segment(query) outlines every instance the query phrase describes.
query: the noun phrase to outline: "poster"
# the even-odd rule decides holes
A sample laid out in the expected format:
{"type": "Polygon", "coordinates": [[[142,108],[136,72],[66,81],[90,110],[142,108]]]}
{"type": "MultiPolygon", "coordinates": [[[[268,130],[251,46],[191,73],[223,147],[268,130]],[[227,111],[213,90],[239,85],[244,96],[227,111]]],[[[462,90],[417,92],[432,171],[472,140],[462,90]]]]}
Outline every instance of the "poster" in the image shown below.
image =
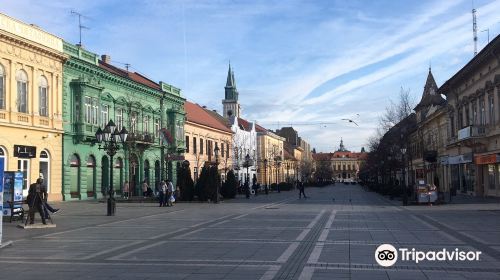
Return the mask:
{"type": "Polygon", "coordinates": [[[10,216],[10,210],[11,212],[10,205],[6,202],[8,201],[21,202],[23,198],[22,193],[23,173],[21,172],[6,171],[4,173],[3,188],[4,186],[3,205],[3,216],[10,216]]]}

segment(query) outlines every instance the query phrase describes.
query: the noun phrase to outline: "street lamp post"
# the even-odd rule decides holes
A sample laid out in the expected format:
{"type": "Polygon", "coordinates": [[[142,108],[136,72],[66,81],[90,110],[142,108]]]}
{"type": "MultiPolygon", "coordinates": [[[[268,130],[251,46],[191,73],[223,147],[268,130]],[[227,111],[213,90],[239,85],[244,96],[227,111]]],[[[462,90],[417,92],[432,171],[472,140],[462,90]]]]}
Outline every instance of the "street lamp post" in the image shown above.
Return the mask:
{"type": "Polygon", "coordinates": [[[246,197],[249,198],[250,194],[249,176],[249,175],[250,157],[248,153],[245,157],[245,164],[247,171],[245,182],[246,186],[246,191],[245,189],[246,195],[246,197]]]}
{"type": "Polygon", "coordinates": [[[408,205],[408,199],[406,187],[406,179],[405,175],[406,175],[405,171],[406,167],[406,162],[405,160],[406,148],[402,146],[401,151],[403,164],[402,173],[403,176],[402,181],[403,202],[404,207],[405,206],[408,205]]]}
{"type": "MultiPolygon", "coordinates": [[[[219,148],[216,144],[215,150],[214,148],[215,160],[215,165],[217,172],[217,177],[220,177],[219,176],[219,172],[218,168],[219,162],[219,148]]],[[[219,203],[219,194],[220,182],[219,178],[217,178],[216,183],[217,181],[216,190],[216,198],[215,202],[218,203],[219,203]]]]}
{"type": "Polygon", "coordinates": [[[268,193],[268,183],[267,172],[267,168],[268,160],[266,159],[264,159],[264,166],[265,174],[264,178],[265,184],[265,192],[267,196],[268,193]]]}
{"type": "Polygon", "coordinates": [[[279,178],[279,169],[281,166],[281,160],[280,162],[279,157],[277,157],[275,158],[276,162],[276,187],[279,194],[280,192],[279,181],[278,176],[279,178]]]}
{"type": "Polygon", "coordinates": [[[107,216],[114,216],[116,211],[116,202],[114,197],[113,176],[113,158],[116,153],[120,148],[120,141],[123,146],[127,138],[128,133],[124,126],[120,131],[116,130],[116,127],[112,120],[110,120],[104,129],[98,128],[95,135],[96,139],[99,144],[99,149],[106,151],[110,158],[110,178],[109,180],[110,184],[109,193],[107,201],[107,216]],[[100,145],[103,143],[103,146],[100,145]]]}

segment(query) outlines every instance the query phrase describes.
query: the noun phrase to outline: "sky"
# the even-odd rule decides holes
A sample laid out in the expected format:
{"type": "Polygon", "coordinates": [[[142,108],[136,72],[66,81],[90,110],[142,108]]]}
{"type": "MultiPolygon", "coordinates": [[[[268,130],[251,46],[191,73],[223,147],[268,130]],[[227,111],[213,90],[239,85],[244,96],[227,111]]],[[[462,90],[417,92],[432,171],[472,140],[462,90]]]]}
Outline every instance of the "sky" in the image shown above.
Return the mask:
{"type": "Polygon", "coordinates": [[[488,42],[488,29],[490,40],[500,33],[500,0],[411,1],[407,0],[342,0],[261,0],[248,1],[232,0],[56,0],[46,1],[24,0],[2,0],[0,12],[28,23],[32,23],[71,43],[79,43],[78,17],[70,11],[81,12],[83,25],[82,44],[91,52],[110,55],[113,65],[124,68],[125,63],[131,64],[131,70],[145,75],[155,81],[162,81],[180,88],[184,97],[188,100],[221,112],[229,60],[234,71],[243,118],[256,122],[269,129],[292,125],[307,142],[319,152],[330,152],[337,149],[342,138],[347,149],[357,151],[367,146],[368,138],[375,134],[379,117],[392,100],[396,100],[402,88],[407,89],[416,101],[420,100],[430,66],[439,87],[473,58],[472,5],[477,10],[478,44],[479,52],[488,42]],[[343,120],[345,118],[354,120],[359,126],[343,120]]]}

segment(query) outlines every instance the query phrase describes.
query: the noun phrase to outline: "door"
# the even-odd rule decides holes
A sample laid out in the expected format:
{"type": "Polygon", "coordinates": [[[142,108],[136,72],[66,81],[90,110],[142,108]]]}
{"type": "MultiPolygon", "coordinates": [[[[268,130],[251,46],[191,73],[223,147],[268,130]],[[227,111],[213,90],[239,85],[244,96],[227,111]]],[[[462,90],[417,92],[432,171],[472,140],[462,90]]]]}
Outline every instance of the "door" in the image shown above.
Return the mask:
{"type": "Polygon", "coordinates": [[[28,193],[28,188],[30,184],[30,160],[28,159],[18,159],[18,168],[17,166],[18,171],[22,172],[23,174],[23,197],[27,197],[28,193]]]}
{"type": "Polygon", "coordinates": [[[50,184],[51,180],[50,175],[50,159],[49,155],[47,151],[42,151],[40,154],[40,160],[39,171],[40,177],[41,175],[44,180],[44,184],[46,185],[47,189],[47,193],[50,193],[50,184]]]}

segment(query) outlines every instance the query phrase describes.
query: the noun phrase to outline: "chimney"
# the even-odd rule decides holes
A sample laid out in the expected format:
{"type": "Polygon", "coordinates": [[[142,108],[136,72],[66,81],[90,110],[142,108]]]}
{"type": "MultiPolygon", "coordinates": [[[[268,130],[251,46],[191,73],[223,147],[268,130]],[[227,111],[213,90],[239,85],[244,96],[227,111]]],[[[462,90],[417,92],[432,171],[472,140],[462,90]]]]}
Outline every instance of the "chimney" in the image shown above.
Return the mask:
{"type": "Polygon", "coordinates": [[[111,63],[111,59],[110,55],[103,54],[105,55],[101,55],[101,59],[104,63],[109,64],[111,63]]]}

